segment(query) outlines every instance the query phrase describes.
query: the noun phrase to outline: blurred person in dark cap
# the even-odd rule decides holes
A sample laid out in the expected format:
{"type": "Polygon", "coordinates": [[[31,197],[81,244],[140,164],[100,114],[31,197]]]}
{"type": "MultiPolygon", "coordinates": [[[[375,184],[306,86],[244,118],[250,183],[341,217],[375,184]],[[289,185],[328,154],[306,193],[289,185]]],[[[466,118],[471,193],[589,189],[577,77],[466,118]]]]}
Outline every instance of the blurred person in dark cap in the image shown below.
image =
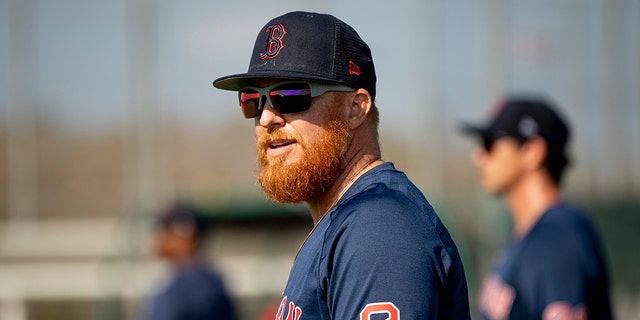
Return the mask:
{"type": "Polygon", "coordinates": [[[462,131],[478,139],[480,146],[472,154],[472,160],[479,170],[482,187],[487,193],[500,196],[505,200],[514,224],[510,240],[501,257],[483,282],[478,302],[482,318],[488,319],[612,319],[609,291],[608,271],[597,231],[583,209],[565,200],[561,195],[561,182],[569,161],[567,149],[571,130],[554,105],[544,98],[525,96],[509,96],[500,103],[488,122],[480,125],[465,124],[462,131]]]}
{"type": "Polygon", "coordinates": [[[235,310],[231,299],[227,292],[221,276],[209,266],[199,254],[199,249],[208,226],[208,222],[205,216],[192,205],[184,202],[176,202],[170,206],[158,216],[153,229],[153,249],[156,254],[171,265],[172,272],[168,283],[152,296],[143,319],[150,320],[168,320],[227,319],[232,320],[236,319],[235,310]]]}

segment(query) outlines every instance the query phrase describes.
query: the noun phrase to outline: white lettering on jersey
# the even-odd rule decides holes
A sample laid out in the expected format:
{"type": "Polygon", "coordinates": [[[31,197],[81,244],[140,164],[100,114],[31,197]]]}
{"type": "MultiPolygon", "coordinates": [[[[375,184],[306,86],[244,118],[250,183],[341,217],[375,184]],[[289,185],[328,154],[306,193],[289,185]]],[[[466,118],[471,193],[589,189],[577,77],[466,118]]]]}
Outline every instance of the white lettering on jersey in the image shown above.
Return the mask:
{"type": "Polygon", "coordinates": [[[285,295],[281,301],[280,305],[276,314],[275,320],[299,320],[301,316],[302,312],[301,308],[295,305],[294,301],[290,301],[288,305],[288,309],[286,318],[284,318],[284,313],[287,308],[287,298],[285,295]]]}
{"type": "Polygon", "coordinates": [[[507,319],[512,307],[513,301],[515,297],[515,292],[514,288],[506,284],[495,274],[491,274],[484,279],[480,293],[478,302],[480,310],[488,317],[493,320],[500,320],[507,319]]]}
{"type": "Polygon", "coordinates": [[[587,311],[584,305],[573,306],[567,302],[555,302],[550,304],[544,309],[542,320],[587,320],[587,311]]]}

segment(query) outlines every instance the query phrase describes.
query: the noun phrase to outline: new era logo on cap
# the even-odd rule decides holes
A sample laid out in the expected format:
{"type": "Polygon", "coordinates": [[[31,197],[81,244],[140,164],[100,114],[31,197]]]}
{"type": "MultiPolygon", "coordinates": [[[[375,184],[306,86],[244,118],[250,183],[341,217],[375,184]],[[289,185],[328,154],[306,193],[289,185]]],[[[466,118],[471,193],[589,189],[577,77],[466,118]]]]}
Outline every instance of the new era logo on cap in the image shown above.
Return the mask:
{"type": "Polygon", "coordinates": [[[358,76],[362,74],[360,69],[353,61],[349,61],[349,74],[353,75],[357,75],[358,76]]]}

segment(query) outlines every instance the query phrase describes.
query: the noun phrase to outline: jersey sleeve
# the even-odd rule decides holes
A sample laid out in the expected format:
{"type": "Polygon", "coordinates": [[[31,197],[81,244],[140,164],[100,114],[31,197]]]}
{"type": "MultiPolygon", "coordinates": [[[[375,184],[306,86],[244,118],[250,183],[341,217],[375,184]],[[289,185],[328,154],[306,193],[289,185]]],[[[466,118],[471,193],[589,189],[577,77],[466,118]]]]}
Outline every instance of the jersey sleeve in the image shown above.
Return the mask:
{"type": "MultiPolygon", "coordinates": [[[[439,305],[446,281],[451,276],[454,260],[441,240],[432,216],[410,202],[392,198],[360,199],[358,204],[353,206],[351,211],[345,213],[346,219],[339,221],[340,227],[335,230],[330,248],[326,248],[327,255],[325,261],[329,276],[323,285],[326,289],[327,303],[332,319],[374,319],[375,314],[385,315],[389,320],[399,319],[399,314],[404,319],[437,319],[439,305]]],[[[466,285],[460,291],[466,300],[466,285]]]]}
{"type": "Polygon", "coordinates": [[[538,257],[539,262],[530,264],[524,267],[525,271],[521,274],[531,273],[526,279],[529,283],[526,287],[533,288],[530,293],[524,293],[532,296],[527,298],[535,302],[534,308],[543,314],[545,309],[555,306],[562,306],[566,309],[573,309],[578,310],[585,305],[587,288],[592,268],[585,252],[585,246],[576,230],[562,230],[558,229],[546,230],[544,236],[548,239],[554,239],[553,244],[546,245],[541,241],[534,243],[527,253],[529,261],[533,261],[538,257]]]}

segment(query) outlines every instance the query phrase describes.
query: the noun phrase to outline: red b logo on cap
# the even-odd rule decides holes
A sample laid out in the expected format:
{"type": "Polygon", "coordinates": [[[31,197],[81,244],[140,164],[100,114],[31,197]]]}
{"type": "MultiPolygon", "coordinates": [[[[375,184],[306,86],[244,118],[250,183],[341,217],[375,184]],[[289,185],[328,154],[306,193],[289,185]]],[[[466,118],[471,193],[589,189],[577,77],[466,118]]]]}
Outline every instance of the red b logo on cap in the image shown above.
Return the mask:
{"type": "Polygon", "coordinates": [[[268,26],[265,31],[269,34],[266,44],[266,49],[264,53],[260,53],[260,60],[268,59],[276,58],[284,46],[282,40],[286,32],[284,26],[280,23],[279,23],[268,26]]]}

